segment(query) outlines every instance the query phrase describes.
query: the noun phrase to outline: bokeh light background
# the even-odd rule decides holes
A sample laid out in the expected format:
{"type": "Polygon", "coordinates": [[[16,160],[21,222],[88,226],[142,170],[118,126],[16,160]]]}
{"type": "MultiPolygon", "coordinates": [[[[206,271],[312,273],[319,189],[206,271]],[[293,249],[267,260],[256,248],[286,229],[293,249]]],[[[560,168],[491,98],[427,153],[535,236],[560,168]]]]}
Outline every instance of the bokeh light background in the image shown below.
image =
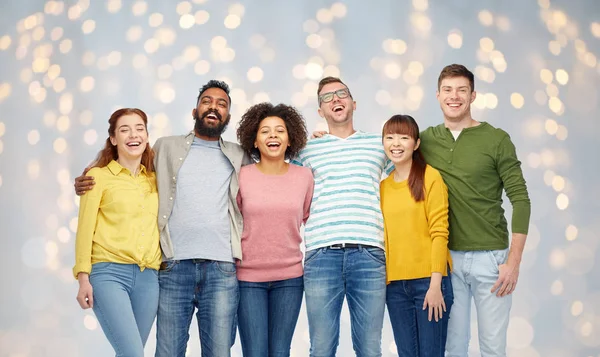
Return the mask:
{"type": "MultiPolygon", "coordinates": [[[[327,127],[317,114],[316,82],[324,75],[340,76],[347,82],[358,104],[354,119],[357,129],[379,131],[383,122],[394,113],[411,113],[423,128],[443,121],[435,96],[437,75],[444,65],[456,62],[465,64],[476,73],[477,99],[473,106],[474,117],[509,131],[516,144],[533,204],[531,225],[509,327],[509,356],[534,357],[600,356],[600,289],[598,247],[600,203],[599,95],[600,79],[600,4],[596,0],[456,1],[220,1],[34,0],[0,2],[0,245],[1,252],[0,347],[1,357],[58,356],[108,356],[112,353],[91,310],[81,311],[75,300],[77,284],[71,277],[78,204],[71,184],[104,143],[109,114],[118,107],[140,107],[149,114],[151,141],[161,136],[185,133],[193,127],[192,112],[199,87],[214,77],[232,85],[232,121],[224,138],[235,141],[236,122],[250,105],[264,101],[290,103],[303,111],[311,131],[327,127]]],[[[294,338],[292,356],[307,356],[309,347],[306,314],[303,307],[294,338]]],[[[352,356],[348,312],[343,310],[339,356],[352,356]]],[[[382,344],[385,357],[397,355],[387,315],[382,344]]],[[[199,338],[194,322],[187,356],[200,356],[199,338]]],[[[478,356],[477,330],[473,329],[472,356],[478,356]]],[[[155,341],[153,330],[145,355],[153,356],[155,341]]],[[[233,349],[233,356],[242,356],[238,341],[233,349]]]]}

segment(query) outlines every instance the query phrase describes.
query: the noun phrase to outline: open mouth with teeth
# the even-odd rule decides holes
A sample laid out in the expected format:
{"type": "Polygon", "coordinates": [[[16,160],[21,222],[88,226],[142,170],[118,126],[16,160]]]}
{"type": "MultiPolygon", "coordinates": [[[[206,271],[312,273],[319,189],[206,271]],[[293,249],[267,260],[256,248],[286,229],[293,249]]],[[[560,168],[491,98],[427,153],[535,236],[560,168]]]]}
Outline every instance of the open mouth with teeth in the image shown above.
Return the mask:
{"type": "Polygon", "coordinates": [[[130,142],[126,144],[129,147],[138,147],[142,144],[141,143],[140,141],[132,141],[134,142],[130,142]]]}
{"type": "Polygon", "coordinates": [[[212,113],[211,113],[207,115],[206,116],[205,118],[212,120],[219,120],[219,119],[216,114],[212,113]]]}
{"type": "Polygon", "coordinates": [[[337,105],[332,108],[332,110],[335,114],[336,113],[343,111],[344,107],[345,106],[339,105],[337,105]]]}
{"type": "Polygon", "coordinates": [[[389,151],[393,154],[391,155],[397,156],[402,155],[400,154],[404,153],[404,150],[398,149],[393,149],[389,151]]]}
{"type": "Polygon", "coordinates": [[[276,142],[269,142],[265,145],[271,150],[275,150],[278,149],[281,145],[280,143],[276,142]]]}
{"type": "Polygon", "coordinates": [[[450,107],[452,109],[456,109],[461,107],[463,105],[460,103],[447,103],[448,107],[450,107]]]}

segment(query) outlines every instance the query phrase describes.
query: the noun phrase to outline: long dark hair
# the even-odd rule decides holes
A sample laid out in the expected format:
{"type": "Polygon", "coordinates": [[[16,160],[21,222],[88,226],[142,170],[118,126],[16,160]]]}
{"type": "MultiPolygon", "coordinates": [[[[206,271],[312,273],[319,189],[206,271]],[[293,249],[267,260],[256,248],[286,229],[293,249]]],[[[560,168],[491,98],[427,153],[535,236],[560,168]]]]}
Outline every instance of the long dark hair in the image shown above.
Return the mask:
{"type": "MultiPolygon", "coordinates": [[[[413,152],[412,159],[412,163],[408,179],[408,183],[411,194],[414,200],[417,202],[424,200],[425,196],[424,183],[425,170],[427,164],[419,148],[418,148],[413,152]]],[[[408,115],[393,115],[384,125],[382,131],[382,138],[389,134],[394,134],[407,135],[411,137],[416,141],[420,138],[419,133],[419,128],[414,118],[408,115]]]]}
{"type": "MultiPolygon", "coordinates": [[[[118,154],[117,147],[111,144],[110,138],[115,136],[116,126],[118,119],[126,115],[134,114],[139,116],[142,118],[147,133],[147,125],[148,119],[146,114],[142,110],[135,108],[122,108],[115,111],[108,120],[109,126],[108,132],[109,136],[106,140],[104,148],[99,152],[92,166],[93,167],[105,167],[113,160],[118,160],[118,154]]],[[[141,164],[145,166],[147,172],[154,172],[154,167],[153,163],[154,157],[154,152],[148,143],[142,155],[141,164]]]]}

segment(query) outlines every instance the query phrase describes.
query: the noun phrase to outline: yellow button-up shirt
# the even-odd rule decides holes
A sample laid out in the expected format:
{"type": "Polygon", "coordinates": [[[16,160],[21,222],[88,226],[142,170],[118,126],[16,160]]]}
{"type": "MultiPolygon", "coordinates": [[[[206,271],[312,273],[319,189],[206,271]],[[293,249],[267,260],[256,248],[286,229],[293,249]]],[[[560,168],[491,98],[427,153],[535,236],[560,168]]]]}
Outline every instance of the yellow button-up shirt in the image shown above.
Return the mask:
{"type": "Polygon", "coordinates": [[[90,273],[93,264],[100,262],[107,262],[138,265],[142,271],[147,267],[158,270],[161,262],[161,255],[157,222],[158,204],[158,195],[155,174],[147,172],[143,164],[138,175],[134,177],[129,170],[113,160],[105,167],[91,169],[87,174],[94,177],[95,186],[81,197],[75,248],[76,262],[72,272],[76,278],[79,272],[90,273]]]}

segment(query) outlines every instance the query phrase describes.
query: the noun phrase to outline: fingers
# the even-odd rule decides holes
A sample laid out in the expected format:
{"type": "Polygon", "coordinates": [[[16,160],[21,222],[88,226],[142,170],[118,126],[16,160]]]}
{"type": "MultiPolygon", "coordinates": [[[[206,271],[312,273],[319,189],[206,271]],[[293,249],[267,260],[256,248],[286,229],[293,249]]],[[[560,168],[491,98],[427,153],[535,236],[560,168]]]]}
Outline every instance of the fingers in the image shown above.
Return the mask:
{"type": "MultiPolygon", "coordinates": [[[[432,315],[434,312],[434,307],[430,305],[429,304],[428,315],[428,321],[432,321],[432,315]]],[[[437,312],[435,312],[436,315],[435,318],[437,322],[437,312]]]]}
{"type": "Polygon", "coordinates": [[[504,281],[500,279],[502,278],[498,278],[498,279],[491,289],[491,293],[492,293],[496,292],[503,282],[504,281]]]}
{"type": "Polygon", "coordinates": [[[88,299],[88,306],[91,308],[93,308],[94,303],[93,294],[89,294],[88,299]]]}

